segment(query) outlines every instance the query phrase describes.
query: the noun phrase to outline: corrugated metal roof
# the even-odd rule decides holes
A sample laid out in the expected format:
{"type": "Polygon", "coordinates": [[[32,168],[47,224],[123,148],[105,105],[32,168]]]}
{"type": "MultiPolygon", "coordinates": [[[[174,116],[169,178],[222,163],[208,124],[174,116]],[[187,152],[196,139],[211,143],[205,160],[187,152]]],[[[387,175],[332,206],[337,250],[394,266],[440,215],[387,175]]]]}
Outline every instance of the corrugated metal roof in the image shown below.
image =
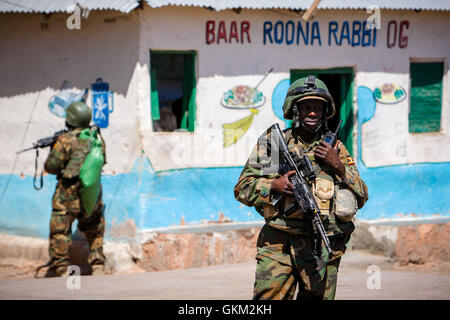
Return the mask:
{"type": "Polygon", "coordinates": [[[268,9],[272,8],[287,9],[307,9],[312,4],[314,0],[305,0],[301,1],[297,0],[228,0],[224,1],[212,0],[145,0],[150,7],[161,7],[169,5],[180,6],[192,6],[211,7],[218,11],[221,10],[237,8],[258,9],[268,9]]]}
{"type": "Polygon", "coordinates": [[[139,2],[136,0],[0,0],[0,12],[17,12],[30,13],[37,12],[41,13],[62,12],[73,12],[76,4],[78,4],[90,10],[115,10],[128,13],[138,6],[139,2]]]}
{"type": "Polygon", "coordinates": [[[322,9],[366,9],[373,5],[377,5],[380,9],[401,10],[442,10],[446,11],[450,10],[450,0],[435,0],[431,1],[417,0],[357,0],[359,1],[351,0],[322,0],[317,8],[322,9]]]}
{"type": "MultiPolygon", "coordinates": [[[[73,12],[76,3],[91,10],[115,10],[128,13],[139,5],[138,0],[0,0],[0,12],[40,12],[44,13],[59,12],[73,12]]],[[[238,8],[253,9],[284,9],[307,10],[315,0],[145,0],[150,7],[156,8],[170,5],[179,6],[209,7],[218,11],[222,10],[238,8]]],[[[431,1],[417,0],[323,0],[318,4],[318,9],[366,9],[373,5],[377,5],[380,9],[389,10],[442,10],[446,11],[450,10],[450,0],[435,0],[431,1]]]]}
{"type": "MultiPolygon", "coordinates": [[[[225,0],[145,0],[150,7],[156,8],[170,5],[179,6],[192,6],[211,7],[218,11],[221,10],[237,8],[256,9],[288,9],[307,10],[315,0],[225,0]]],[[[318,9],[366,9],[373,5],[377,5],[380,9],[401,10],[450,10],[450,0],[435,0],[431,1],[417,0],[323,0],[318,4],[318,9]]]]}

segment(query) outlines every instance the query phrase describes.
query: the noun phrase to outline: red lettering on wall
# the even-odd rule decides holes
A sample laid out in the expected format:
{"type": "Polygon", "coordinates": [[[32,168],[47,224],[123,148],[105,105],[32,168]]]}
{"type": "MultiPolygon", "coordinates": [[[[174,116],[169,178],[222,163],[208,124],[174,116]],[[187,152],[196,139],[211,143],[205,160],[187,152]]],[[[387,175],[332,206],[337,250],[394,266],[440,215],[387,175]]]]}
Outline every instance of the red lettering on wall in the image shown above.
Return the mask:
{"type": "Polygon", "coordinates": [[[405,20],[404,20],[399,23],[399,27],[397,29],[397,21],[393,20],[392,20],[388,23],[387,38],[387,46],[388,48],[392,48],[396,46],[397,42],[397,30],[398,32],[398,47],[401,48],[406,48],[408,44],[408,36],[405,35],[405,29],[409,29],[410,23],[409,21],[405,20]],[[393,37],[392,35],[393,32],[393,37]]]}
{"type": "Polygon", "coordinates": [[[220,42],[220,39],[224,39],[226,43],[227,41],[227,36],[225,26],[225,22],[220,20],[218,29],[217,44],[221,43],[220,42]]]}
{"type": "Polygon", "coordinates": [[[239,36],[237,30],[237,26],[236,21],[232,21],[230,27],[230,31],[229,40],[231,44],[233,38],[236,39],[236,42],[239,43],[239,36]]]}
{"type": "Polygon", "coordinates": [[[250,31],[250,22],[246,21],[242,21],[240,24],[240,31],[238,28],[238,21],[231,21],[229,27],[227,22],[223,21],[216,22],[212,20],[206,21],[205,38],[206,44],[210,45],[215,43],[220,44],[222,39],[222,43],[233,43],[233,38],[235,41],[235,43],[243,43],[246,41],[251,44],[250,31]]]}
{"type": "Polygon", "coordinates": [[[250,35],[249,33],[250,27],[250,23],[248,21],[244,21],[242,22],[241,23],[241,43],[245,42],[244,41],[244,32],[247,36],[247,42],[250,43],[251,43],[250,35]]]}
{"type": "Polygon", "coordinates": [[[408,44],[408,38],[407,36],[403,36],[404,28],[409,29],[409,21],[408,21],[405,20],[400,22],[399,39],[399,48],[406,48],[408,44]]]}
{"type": "Polygon", "coordinates": [[[214,43],[215,39],[215,21],[210,20],[206,22],[206,44],[210,45],[208,44],[214,43]]]}
{"type": "Polygon", "coordinates": [[[387,47],[390,48],[394,47],[396,45],[397,33],[397,22],[393,20],[388,23],[387,38],[387,47]],[[393,28],[394,35],[391,39],[391,32],[393,28]],[[391,40],[392,38],[392,42],[391,40]]]}

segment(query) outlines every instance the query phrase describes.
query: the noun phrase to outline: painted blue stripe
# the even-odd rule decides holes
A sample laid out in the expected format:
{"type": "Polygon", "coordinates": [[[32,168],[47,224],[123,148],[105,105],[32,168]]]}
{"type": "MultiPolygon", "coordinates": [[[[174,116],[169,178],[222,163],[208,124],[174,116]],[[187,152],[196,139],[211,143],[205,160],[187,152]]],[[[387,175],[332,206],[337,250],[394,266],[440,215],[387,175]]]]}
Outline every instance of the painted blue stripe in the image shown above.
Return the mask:
{"type": "Polygon", "coordinates": [[[420,216],[437,214],[444,215],[450,215],[450,163],[443,163],[402,165],[373,168],[368,168],[362,165],[359,168],[360,174],[367,185],[369,190],[369,200],[357,215],[360,217],[369,220],[383,218],[392,218],[407,214],[415,214],[420,216]]]}
{"type": "Polygon", "coordinates": [[[115,176],[105,176],[102,181],[105,191],[104,200],[109,207],[107,211],[109,219],[113,218],[120,222],[128,218],[133,218],[140,229],[148,229],[180,225],[182,216],[187,224],[193,224],[202,223],[202,220],[218,220],[221,212],[230,220],[242,222],[247,221],[252,221],[262,218],[255,210],[241,205],[234,199],[233,189],[241,172],[242,168],[212,168],[173,170],[165,172],[155,173],[147,166],[140,172],[115,176]],[[107,192],[113,189],[119,190],[114,192],[107,192]]]}
{"type": "MultiPolygon", "coordinates": [[[[239,222],[262,220],[261,216],[252,208],[245,207],[234,199],[233,189],[243,167],[229,168],[210,168],[177,170],[155,173],[146,159],[140,158],[131,172],[127,174],[111,175],[103,175],[102,182],[104,193],[103,197],[106,207],[107,235],[110,228],[132,218],[139,230],[158,228],[180,225],[182,216],[187,224],[198,224],[205,220],[218,220],[221,212],[232,221],[239,222]]],[[[440,163],[371,168],[360,166],[360,172],[369,189],[370,199],[358,214],[359,218],[368,220],[386,218],[394,218],[401,214],[414,214],[428,216],[433,214],[450,215],[450,176],[450,163],[440,163]]],[[[27,236],[48,237],[48,228],[51,212],[51,200],[56,183],[55,176],[46,175],[44,187],[41,191],[35,191],[32,186],[32,177],[21,178],[16,175],[0,175],[0,187],[2,191],[10,178],[7,189],[0,201],[0,232],[27,236]]]]}
{"type": "MultiPolygon", "coordinates": [[[[243,167],[172,170],[165,172],[155,173],[149,165],[146,159],[141,158],[137,160],[133,169],[129,174],[109,175],[102,175],[103,199],[106,206],[105,214],[108,232],[112,227],[132,218],[139,230],[180,225],[182,216],[187,224],[193,224],[202,223],[202,220],[218,220],[221,212],[230,220],[241,222],[263,219],[254,209],[243,206],[234,199],[233,189],[243,167]]],[[[0,232],[25,236],[48,237],[48,228],[51,215],[51,200],[56,183],[55,177],[49,174],[45,178],[44,188],[40,191],[34,190],[32,186],[32,177],[28,176],[22,179],[15,175],[0,175],[0,187],[3,191],[9,178],[8,189],[0,201],[0,232]]]]}
{"type": "Polygon", "coordinates": [[[17,175],[0,175],[0,186],[3,195],[0,199],[0,232],[26,236],[47,237],[51,210],[51,200],[56,183],[56,178],[53,176],[46,176],[44,186],[42,190],[38,192],[33,187],[33,177],[29,176],[21,178],[17,175]]]}

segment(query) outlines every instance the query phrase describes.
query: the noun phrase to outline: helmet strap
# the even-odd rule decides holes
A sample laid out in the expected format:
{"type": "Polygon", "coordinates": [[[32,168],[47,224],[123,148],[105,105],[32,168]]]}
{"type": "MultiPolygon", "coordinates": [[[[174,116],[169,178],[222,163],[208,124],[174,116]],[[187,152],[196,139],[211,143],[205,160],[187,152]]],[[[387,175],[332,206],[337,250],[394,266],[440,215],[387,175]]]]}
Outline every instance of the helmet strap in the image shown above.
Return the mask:
{"type": "Polygon", "coordinates": [[[294,127],[296,128],[300,127],[300,121],[301,123],[300,114],[299,112],[296,104],[295,103],[293,107],[293,111],[294,127]]]}
{"type": "Polygon", "coordinates": [[[70,125],[66,120],[65,124],[68,129],[71,130],[75,129],[77,127],[70,125]]]}

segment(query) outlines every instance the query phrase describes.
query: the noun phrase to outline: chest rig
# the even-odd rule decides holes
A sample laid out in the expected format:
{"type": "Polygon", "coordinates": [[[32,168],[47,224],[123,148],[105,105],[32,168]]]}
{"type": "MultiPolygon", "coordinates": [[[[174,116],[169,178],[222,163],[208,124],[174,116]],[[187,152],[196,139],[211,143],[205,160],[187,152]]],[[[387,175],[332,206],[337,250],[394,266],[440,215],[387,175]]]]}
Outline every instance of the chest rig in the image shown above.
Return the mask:
{"type": "MultiPolygon", "coordinates": [[[[334,173],[325,165],[316,161],[314,154],[314,150],[319,144],[320,139],[316,139],[310,144],[303,142],[299,137],[292,134],[292,130],[288,130],[285,134],[288,147],[290,151],[296,153],[300,159],[306,155],[310,161],[316,178],[311,184],[310,187],[320,211],[320,215],[322,219],[334,219],[335,188],[338,181],[334,177],[334,173]]],[[[303,213],[298,209],[293,212],[285,212],[291,208],[292,208],[295,201],[292,197],[285,197],[284,203],[280,203],[279,211],[288,213],[285,215],[287,219],[303,219],[303,213]]]]}

